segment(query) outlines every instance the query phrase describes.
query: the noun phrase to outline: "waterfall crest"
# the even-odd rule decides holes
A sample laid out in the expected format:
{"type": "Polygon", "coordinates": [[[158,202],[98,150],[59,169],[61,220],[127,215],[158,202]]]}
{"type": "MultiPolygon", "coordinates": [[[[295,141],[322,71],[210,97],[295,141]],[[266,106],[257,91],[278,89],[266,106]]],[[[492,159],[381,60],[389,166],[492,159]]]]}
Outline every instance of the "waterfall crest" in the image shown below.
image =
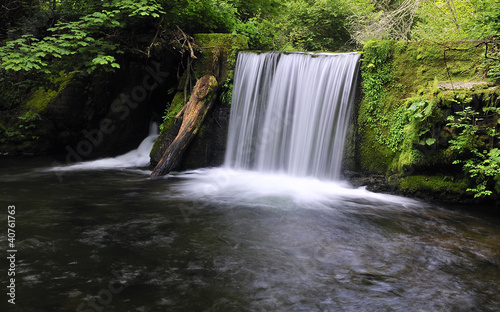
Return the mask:
{"type": "Polygon", "coordinates": [[[345,139],[351,107],[353,102],[358,66],[359,54],[353,53],[331,54],[292,53],[272,52],[259,54],[250,52],[244,52],[239,54],[236,66],[225,166],[237,169],[255,170],[261,172],[277,172],[300,177],[313,177],[331,180],[339,179],[345,139]]]}

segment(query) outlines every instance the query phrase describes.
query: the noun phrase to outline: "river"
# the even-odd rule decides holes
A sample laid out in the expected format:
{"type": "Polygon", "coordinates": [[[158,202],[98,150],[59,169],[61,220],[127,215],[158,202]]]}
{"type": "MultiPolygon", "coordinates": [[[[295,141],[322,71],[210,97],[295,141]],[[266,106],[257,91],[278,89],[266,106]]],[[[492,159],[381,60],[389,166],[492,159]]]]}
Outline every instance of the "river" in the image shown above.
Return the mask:
{"type": "MultiPolygon", "coordinates": [[[[16,206],[16,305],[7,304],[8,296],[4,295],[0,306],[7,306],[9,311],[497,311],[500,304],[500,221],[498,217],[456,207],[444,207],[424,202],[352,188],[347,184],[219,168],[172,174],[162,179],[150,180],[148,168],[101,168],[93,170],[50,171],[52,160],[47,158],[0,160],[0,194],[3,206],[2,221],[5,230],[8,204],[16,206]]],[[[5,281],[9,264],[4,252],[0,262],[5,281]]],[[[2,230],[0,245],[4,251],[8,245],[6,231],[2,230]]]]}

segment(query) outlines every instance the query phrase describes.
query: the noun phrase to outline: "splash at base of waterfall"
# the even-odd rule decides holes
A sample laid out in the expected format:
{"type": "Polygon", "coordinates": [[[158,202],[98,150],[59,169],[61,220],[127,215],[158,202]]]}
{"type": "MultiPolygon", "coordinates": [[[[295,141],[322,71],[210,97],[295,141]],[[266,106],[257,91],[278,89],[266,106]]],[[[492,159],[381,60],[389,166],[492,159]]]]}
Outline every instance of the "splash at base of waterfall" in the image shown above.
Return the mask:
{"type": "Polygon", "coordinates": [[[125,154],[114,157],[106,158],[90,161],[81,162],[66,166],[52,167],[46,171],[75,171],[96,170],[115,169],[134,168],[147,167],[150,163],[150,152],[156,139],[158,136],[158,129],[157,125],[153,123],[150,127],[149,134],[140,144],[137,149],[135,149],[125,154]]]}
{"type": "Polygon", "coordinates": [[[293,203],[294,206],[311,208],[326,207],[332,208],[336,203],[340,203],[344,206],[350,202],[359,204],[376,205],[381,209],[386,205],[390,205],[391,209],[398,208],[422,206],[422,202],[407,198],[398,196],[370,192],[363,187],[355,188],[343,181],[324,181],[314,178],[293,177],[286,174],[272,173],[265,173],[254,171],[238,170],[222,167],[223,168],[200,169],[170,175],[169,178],[175,178],[171,185],[177,197],[189,200],[196,200],[215,203],[219,202],[250,205],[273,205],[281,206],[285,203],[293,203]]]}

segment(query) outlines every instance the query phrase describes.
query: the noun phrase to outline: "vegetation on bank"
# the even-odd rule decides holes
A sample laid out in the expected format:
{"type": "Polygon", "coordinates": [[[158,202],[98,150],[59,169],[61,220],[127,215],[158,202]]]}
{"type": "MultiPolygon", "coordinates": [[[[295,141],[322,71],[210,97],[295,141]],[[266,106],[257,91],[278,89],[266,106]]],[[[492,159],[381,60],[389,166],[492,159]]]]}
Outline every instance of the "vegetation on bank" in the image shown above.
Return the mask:
{"type": "Polygon", "coordinates": [[[374,41],[366,44],[361,72],[363,77],[362,85],[364,96],[359,108],[358,123],[360,165],[363,169],[385,174],[391,176],[390,182],[410,193],[414,189],[407,183],[414,182],[427,189],[434,184],[435,190],[442,189],[445,183],[452,192],[468,192],[476,197],[483,197],[498,193],[500,183],[499,130],[499,119],[500,89],[497,84],[498,74],[485,63],[486,49],[497,45],[486,42],[438,42],[424,41],[413,43],[390,41],[374,41]],[[443,181],[439,183],[421,183],[411,176],[426,176],[427,181],[443,181]]]}

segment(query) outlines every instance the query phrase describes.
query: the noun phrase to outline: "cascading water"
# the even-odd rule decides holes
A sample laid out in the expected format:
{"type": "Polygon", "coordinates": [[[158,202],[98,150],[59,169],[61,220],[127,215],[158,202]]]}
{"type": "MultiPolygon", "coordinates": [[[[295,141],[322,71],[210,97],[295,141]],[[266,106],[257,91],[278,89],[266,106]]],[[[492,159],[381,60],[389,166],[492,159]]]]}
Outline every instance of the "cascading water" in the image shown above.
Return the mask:
{"type": "Polygon", "coordinates": [[[239,54],[236,67],[225,166],[236,169],[248,169],[263,172],[277,172],[300,177],[314,177],[323,179],[334,180],[340,178],[340,168],[351,105],[353,101],[358,67],[359,54],[354,53],[334,54],[321,54],[270,52],[261,54],[246,52],[239,54]]]}
{"type": "Polygon", "coordinates": [[[149,134],[140,144],[137,149],[132,150],[125,154],[114,157],[106,158],[90,161],[82,162],[67,166],[53,167],[48,171],[67,171],[92,170],[113,169],[117,169],[141,167],[147,167],[150,163],[150,157],[149,155],[155,141],[158,136],[158,125],[154,122],[150,124],[149,130],[149,134]]]}

